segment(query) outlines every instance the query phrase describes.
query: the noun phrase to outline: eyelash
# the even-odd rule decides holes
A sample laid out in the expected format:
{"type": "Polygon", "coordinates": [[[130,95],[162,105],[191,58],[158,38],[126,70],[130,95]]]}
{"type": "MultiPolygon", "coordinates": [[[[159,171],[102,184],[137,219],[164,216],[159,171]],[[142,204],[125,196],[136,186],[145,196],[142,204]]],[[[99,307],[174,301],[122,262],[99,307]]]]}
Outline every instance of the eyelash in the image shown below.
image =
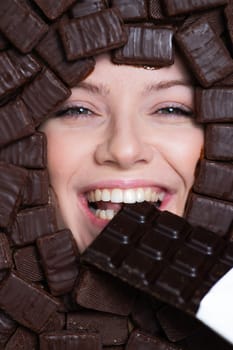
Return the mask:
{"type": "Polygon", "coordinates": [[[162,114],[174,116],[180,116],[189,117],[193,117],[193,111],[191,110],[186,109],[181,107],[173,106],[168,106],[166,107],[160,108],[159,110],[154,113],[158,114],[162,114]]]}
{"type": "Polygon", "coordinates": [[[66,108],[60,110],[55,113],[55,116],[58,117],[67,116],[74,117],[78,115],[79,116],[85,117],[88,116],[93,115],[93,112],[89,109],[85,107],[81,106],[72,106],[68,107],[64,107],[66,108]],[[86,113],[83,113],[84,112],[86,113]]]}

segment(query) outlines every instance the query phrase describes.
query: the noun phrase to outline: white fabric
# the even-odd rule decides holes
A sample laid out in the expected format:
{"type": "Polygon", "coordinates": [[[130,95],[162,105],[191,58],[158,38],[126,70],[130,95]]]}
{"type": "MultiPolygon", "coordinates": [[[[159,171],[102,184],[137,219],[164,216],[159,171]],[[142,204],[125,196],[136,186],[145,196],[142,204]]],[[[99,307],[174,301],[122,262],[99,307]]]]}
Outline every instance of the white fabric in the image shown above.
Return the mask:
{"type": "Polygon", "coordinates": [[[227,340],[233,345],[233,267],[229,272],[224,275],[210,290],[201,301],[199,308],[197,312],[196,317],[206,325],[227,340]]]}

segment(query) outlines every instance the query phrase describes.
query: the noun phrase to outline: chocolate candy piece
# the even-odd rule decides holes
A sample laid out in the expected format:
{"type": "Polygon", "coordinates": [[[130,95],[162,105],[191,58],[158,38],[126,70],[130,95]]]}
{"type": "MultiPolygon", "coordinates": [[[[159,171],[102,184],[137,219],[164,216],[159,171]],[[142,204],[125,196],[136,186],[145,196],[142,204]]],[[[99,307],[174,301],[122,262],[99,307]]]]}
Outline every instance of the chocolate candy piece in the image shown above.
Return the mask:
{"type": "Polygon", "coordinates": [[[190,1],[184,0],[176,0],[172,1],[168,0],[164,0],[163,2],[166,11],[169,16],[177,15],[182,14],[186,14],[190,12],[198,11],[208,9],[219,6],[227,4],[227,0],[188,0],[190,1]]]}
{"type": "Polygon", "coordinates": [[[66,314],[60,312],[60,309],[58,309],[58,311],[54,313],[53,313],[43,330],[43,332],[58,331],[65,329],[66,321],[66,314]]]}
{"type": "Polygon", "coordinates": [[[180,346],[173,345],[167,341],[162,339],[162,338],[156,336],[152,336],[149,334],[147,334],[142,331],[138,330],[134,330],[131,334],[128,341],[127,346],[124,348],[127,350],[136,350],[134,349],[141,350],[181,350],[180,346]]]}
{"type": "Polygon", "coordinates": [[[5,345],[5,344],[13,333],[15,332],[17,325],[15,321],[13,320],[2,311],[0,311],[0,348],[5,345]]]}
{"type": "Polygon", "coordinates": [[[71,95],[71,91],[55,76],[53,72],[48,69],[44,68],[41,73],[37,75],[35,79],[28,85],[24,89],[21,95],[21,97],[27,107],[30,114],[37,126],[53,111],[65,100],[71,95]]]}
{"type": "Polygon", "coordinates": [[[128,321],[126,317],[91,311],[85,310],[87,311],[79,311],[75,313],[73,312],[67,314],[67,329],[70,330],[89,329],[93,329],[97,330],[100,334],[102,343],[104,346],[111,345],[118,345],[125,344],[127,340],[128,336],[128,321]]]}
{"type": "Polygon", "coordinates": [[[64,13],[76,0],[34,0],[34,1],[40,8],[49,19],[53,20],[55,19],[64,13]]]}
{"type": "Polygon", "coordinates": [[[80,272],[74,292],[74,296],[77,303],[79,305],[86,308],[104,312],[113,313],[117,315],[126,316],[130,313],[134,299],[134,294],[131,288],[126,285],[120,281],[109,276],[101,272],[95,270],[89,269],[84,269],[80,271],[80,272]]]}
{"type": "Polygon", "coordinates": [[[0,270],[7,270],[11,268],[12,264],[12,260],[10,248],[8,240],[5,234],[4,233],[0,233],[0,270]]]}
{"type": "Polygon", "coordinates": [[[117,7],[120,11],[121,15],[125,22],[126,21],[139,21],[147,19],[148,15],[147,6],[147,1],[145,0],[134,0],[133,2],[130,0],[111,0],[111,6],[113,7],[117,7]]]}
{"type": "Polygon", "coordinates": [[[70,292],[74,286],[74,283],[78,275],[79,270],[78,261],[78,253],[76,244],[72,235],[71,231],[67,230],[61,230],[61,231],[48,235],[42,237],[37,240],[37,246],[42,260],[42,264],[51,293],[56,296],[62,295],[70,292]]]}
{"type": "Polygon", "coordinates": [[[175,38],[180,48],[186,57],[195,76],[204,87],[208,87],[232,72],[233,68],[233,62],[228,51],[221,40],[205,19],[201,19],[188,26],[183,27],[176,33],[175,38]]]}
{"type": "Polygon", "coordinates": [[[53,233],[57,231],[57,227],[55,214],[55,210],[50,204],[45,206],[32,208],[19,211],[17,215],[10,234],[12,240],[15,245],[21,246],[29,244],[34,243],[36,239],[46,234],[53,233]]]}
{"type": "Polygon", "coordinates": [[[123,26],[123,22],[117,9],[107,9],[78,19],[74,19],[68,22],[63,22],[60,26],[60,30],[61,36],[68,60],[72,60],[84,57],[95,55],[121,46],[127,41],[127,36],[123,26]]]}
{"type": "Polygon", "coordinates": [[[32,55],[22,55],[18,53],[14,50],[9,50],[0,53],[0,74],[1,78],[0,83],[0,97],[3,97],[10,93],[11,93],[31,79],[41,68],[39,64],[32,55]]]}
{"type": "Polygon", "coordinates": [[[229,122],[233,121],[233,89],[229,87],[230,88],[224,88],[218,87],[220,88],[204,89],[196,89],[195,93],[196,109],[197,121],[206,123],[225,122],[229,122]]]}
{"type": "Polygon", "coordinates": [[[37,340],[36,335],[31,332],[25,328],[23,327],[18,327],[16,331],[12,336],[6,345],[5,350],[22,350],[20,349],[27,350],[37,350],[37,340]]]}
{"type": "Polygon", "coordinates": [[[207,159],[214,160],[221,160],[226,161],[233,160],[233,128],[232,124],[227,124],[221,123],[223,124],[211,124],[207,125],[205,137],[205,155],[207,159]]]}
{"type": "Polygon", "coordinates": [[[172,41],[173,35],[173,29],[166,27],[163,28],[158,26],[157,27],[153,26],[137,25],[127,25],[126,27],[128,34],[128,42],[121,48],[115,50],[113,57],[113,61],[116,63],[148,65],[159,67],[170,65],[174,62],[172,41]],[[151,42],[155,43],[151,46],[151,42]]]}
{"type": "Polygon", "coordinates": [[[34,168],[36,169],[41,168],[45,168],[47,163],[47,152],[46,148],[47,144],[45,135],[38,132],[26,138],[24,138],[5,147],[0,150],[0,160],[7,163],[11,163],[18,166],[29,168],[34,168]]]}
{"type": "Polygon", "coordinates": [[[20,204],[21,194],[25,185],[27,173],[24,169],[16,167],[10,164],[0,163],[0,200],[1,204],[0,209],[0,226],[5,228],[11,225],[15,217],[20,204]]]}
{"type": "Polygon", "coordinates": [[[16,101],[9,103],[3,107],[0,108],[0,131],[1,135],[0,142],[0,146],[3,146],[11,142],[21,138],[27,136],[31,135],[35,130],[33,121],[29,115],[28,111],[22,100],[18,99],[16,101]]]}
{"type": "Polygon", "coordinates": [[[232,203],[219,200],[199,195],[191,194],[188,200],[186,209],[185,214],[186,219],[193,225],[199,225],[207,229],[212,231],[221,236],[227,235],[229,231],[233,216],[233,205],[232,203]]]}
{"type": "Polygon", "coordinates": [[[31,284],[28,283],[12,272],[0,285],[0,307],[9,315],[19,323],[36,332],[40,332],[42,328],[47,322],[52,314],[57,310],[59,304],[50,296],[45,292],[31,284]]]}
{"type": "Polygon", "coordinates": [[[15,251],[13,256],[14,260],[15,268],[18,275],[25,280],[31,282],[37,282],[42,281],[44,277],[43,272],[41,266],[40,258],[36,249],[34,246],[29,246],[22,248],[15,251]]]}
{"type": "Polygon", "coordinates": [[[0,1],[0,29],[4,34],[21,52],[26,53],[31,51],[47,30],[47,25],[43,21],[30,7],[25,1],[17,0],[10,1],[0,1]]]}
{"type": "Polygon", "coordinates": [[[61,41],[58,31],[57,24],[50,26],[49,30],[37,46],[36,45],[36,50],[43,59],[43,60],[47,62],[50,67],[68,86],[72,87],[76,85],[79,81],[83,80],[86,76],[90,74],[94,68],[95,64],[94,58],[81,59],[71,62],[72,61],[67,61],[61,41]]]}
{"type": "Polygon", "coordinates": [[[193,189],[195,192],[209,196],[221,199],[228,201],[233,201],[233,164],[218,162],[210,161],[203,159],[199,163],[196,173],[196,178],[193,189]]]}
{"type": "Polygon", "coordinates": [[[81,0],[79,1],[73,5],[70,11],[71,17],[76,18],[82,17],[88,15],[102,10],[106,8],[107,7],[106,2],[105,0],[81,0]]]}
{"type": "Polygon", "coordinates": [[[87,350],[101,350],[102,348],[100,336],[96,331],[92,330],[78,330],[73,332],[71,331],[59,331],[44,333],[40,335],[40,349],[43,350],[65,350],[63,349],[70,350],[78,349],[87,350]]]}
{"type": "Polygon", "coordinates": [[[49,199],[49,183],[48,174],[47,170],[28,170],[28,174],[25,188],[24,189],[22,196],[22,206],[38,206],[47,204],[49,199]]]}

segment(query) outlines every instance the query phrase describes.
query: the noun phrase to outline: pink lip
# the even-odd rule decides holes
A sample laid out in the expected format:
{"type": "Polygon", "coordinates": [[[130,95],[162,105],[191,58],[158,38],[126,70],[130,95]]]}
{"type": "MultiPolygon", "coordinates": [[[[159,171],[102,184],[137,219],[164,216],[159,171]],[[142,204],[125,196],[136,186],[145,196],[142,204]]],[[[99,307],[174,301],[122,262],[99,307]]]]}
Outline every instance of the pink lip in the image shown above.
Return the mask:
{"type": "Polygon", "coordinates": [[[87,201],[84,195],[80,195],[79,198],[79,203],[81,204],[81,208],[82,208],[84,213],[93,225],[98,228],[102,230],[107,224],[108,224],[109,220],[106,220],[98,218],[91,212],[88,206],[87,201]]]}

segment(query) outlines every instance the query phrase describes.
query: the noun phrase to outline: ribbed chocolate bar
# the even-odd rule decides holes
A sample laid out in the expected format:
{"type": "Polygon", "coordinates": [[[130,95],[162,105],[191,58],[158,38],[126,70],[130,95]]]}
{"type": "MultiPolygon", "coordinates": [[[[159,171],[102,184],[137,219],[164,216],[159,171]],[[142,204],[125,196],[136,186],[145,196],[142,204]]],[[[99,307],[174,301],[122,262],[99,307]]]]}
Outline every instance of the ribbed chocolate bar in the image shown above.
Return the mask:
{"type": "Polygon", "coordinates": [[[198,122],[206,123],[225,122],[229,122],[233,121],[233,88],[224,88],[218,87],[220,88],[204,89],[196,89],[195,93],[196,109],[196,117],[198,122]]]}
{"type": "Polygon", "coordinates": [[[60,29],[61,36],[68,60],[72,60],[84,57],[95,55],[121,46],[127,41],[127,36],[123,26],[123,22],[117,9],[107,9],[78,19],[74,19],[68,22],[62,22],[60,29]]]}
{"type": "Polygon", "coordinates": [[[0,108],[0,132],[1,136],[0,141],[0,145],[1,147],[9,143],[21,138],[31,135],[35,130],[34,123],[30,116],[26,107],[22,100],[18,99],[15,101],[9,103],[3,107],[0,108]]]}
{"type": "Polygon", "coordinates": [[[39,132],[27,137],[22,139],[2,148],[0,151],[0,161],[13,164],[22,167],[31,168],[31,169],[35,168],[36,169],[45,168],[47,164],[47,148],[46,150],[47,145],[46,138],[44,134],[39,132]]]}
{"type": "Polygon", "coordinates": [[[24,189],[22,196],[22,201],[21,203],[23,207],[32,206],[38,206],[47,204],[49,199],[49,181],[48,174],[47,170],[38,170],[34,169],[36,170],[28,170],[28,174],[25,188],[24,189]]]}
{"type": "Polygon", "coordinates": [[[25,328],[23,327],[18,327],[17,329],[10,339],[7,343],[5,349],[6,350],[16,350],[20,349],[27,350],[37,350],[37,339],[36,335],[25,328]]]}
{"type": "Polygon", "coordinates": [[[122,17],[124,21],[140,21],[144,20],[148,18],[148,10],[147,1],[145,0],[134,0],[133,2],[130,0],[111,0],[111,6],[119,9],[122,17]]]}
{"type": "Polygon", "coordinates": [[[0,96],[1,98],[5,96],[10,93],[14,92],[15,90],[23,85],[31,79],[41,68],[40,64],[38,63],[32,55],[22,55],[18,53],[14,50],[8,50],[0,53],[0,74],[1,78],[0,83],[0,96]]]}
{"type": "Polygon", "coordinates": [[[70,230],[62,230],[53,234],[43,236],[37,240],[37,246],[40,253],[42,265],[46,276],[47,281],[51,294],[57,296],[65,294],[71,292],[79,272],[78,255],[77,247],[72,234],[70,230]]]}
{"type": "Polygon", "coordinates": [[[37,126],[46,118],[65,100],[71,95],[71,91],[61,82],[51,70],[44,68],[35,78],[30,84],[25,87],[21,95],[21,97],[27,107],[31,117],[32,117],[37,126]]]}
{"type": "Polygon", "coordinates": [[[36,207],[19,211],[16,217],[16,219],[11,229],[10,236],[14,244],[20,246],[27,245],[35,242],[36,239],[44,235],[56,232],[57,230],[57,226],[55,214],[55,209],[50,205],[40,207],[36,207]]]}
{"type": "Polygon", "coordinates": [[[207,159],[203,159],[199,162],[196,173],[196,177],[193,188],[194,192],[228,201],[233,201],[233,164],[229,163],[211,161],[205,160],[207,159]]]}
{"type": "Polygon", "coordinates": [[[43,60],[47,62],[50,67],[68,86],[72,87],[76,85],[79,81],[83,80],[86,76],[90,74],[94,68],[95,64],[94,58],[80,59],[72,62],[67,60],[65,54],[60,37],[58,31],[57,24],[50,26],[49,30],[40,42],[36,47],[36,50],[42,58],[43,60]]]}
{"type": "Polygon", "coordinates": [[[169,16],[172,16],[182,14],[186,14],[191,12],[204,10],[207,9],[211,9],[211,8],[227,4],[227,0],[175,0],[171,1],[169,0],[163,0],[164,5],[166,12],[169,16]]]}
{"type": "Polygon", "coordinates": [[[118,49],[114,51],[113,62],[118,63],[130,64],[137,65],[149,65],[159,67],[170,65],[174,62],[173,45],[172,46],[173,34],[173,29],[168,27],[151,26],[141,25],[125,25],[128,35],[128,41],[123,47],[118,49]],[[153,45],[150,43],[153,42],[153,45]]]}
{"type": "Polygon", "coordinates": [[[40,350],[65,350],[63,349],[70,350],[78,349],[87,350],[101,350],[102,348],[101,341],[99,333],[94,330],[82,330],[84,329],[71,332],[73,331],[59,331],[44,333],[40,335],[40,350]]]}
{"type": "Polygon", "coordinates": [[[13,320],[7,315],[2,311],[0,311],[0,348],[3,347],[9,339],[11,335],[15,332],[17,325],[15,321],[13,320]]]}
{"type": "Polygon", "coordinates": [[[40,8],[49,19],[53,20],[57,18],[62,15],[65,11],[67,11],[70,6],[75,3],[76,0],[34,0],[34,1],[40,8]]]}
{"type": "Polygon", "coordinates": [[[53,313],[57,310],[59,305],[58,302],[41,289],[35,287],[35,285],[30,284],[18,277],[15,273],[11,273],[0,285],[0,307],[9,315],[15,320],[19,323],[36,332],[40,332],[42,328],[47,322],[53,313]]]}
{"type": "Polygon", "coordinates": [[[42,270],[40,258],[35,246],[26,246],[28,247],[21,248],[16,250],[13,255],[15,269],[18,275],[25,280],[31,282],[38,282],[43,280],[44,278],[43,272],[42,270]]]}
{"type": "Polygon", "coordinates": [[[134,300],[135,294],[132,289],[122,282],[97,270],[83,268],[80,272],[78,277],[77,284],[74,290],[74,298],[77,304],[85,308],[114,314],[123,316],[127,316],[131,311],[134,300]]]}
{"type": "Polygon", "coordinates": [[[185,214],[186,219],[193,225],[199,225],[207,229],[212,231],[221,236],[225,236],[229,233],[230,227],[233,217],[233,203],[195,194],[194,193],[190,195],[187,204],[185,214]]]}
{"type": "Polygon", "coordinates": [[[190,25],[180,29],[175,35],[175,39],[183,53],[187,59],[191,69],[202,86],[207,87],[222,79],[228,75],[233,71],[233,61],[228,51],[219,37],[204,18],[194,22],[190,25]]]}
{"type": "MultiPolygon", "coordinates": [[[[115,231],[117,228],[117,221],[120,220],[120,228],[117,236],[112,234],[111,229],[111,222],[81,256],[83,260],[117,277],[131,285],[141,290],[146,292],[153,297],[192,314],[196,312],[201,299],[216,281],[216,277],[213,272],[215,268],[220,263],[224,263],[225,267],[223,274],[233,266],[233,242],[228,242],[218,235],[199,227],[193,227],[188,224],[186,220],[174,214],[165,211],[159,212],[152,204],[144,203],[140,206],[154,207],[155,217],[143,227],[141,227],[142,234],[137,240],[126,243],[123,245],[128,246],[127,255],[122,254],[122,249],[119,243],[123,241],[124,232],[122,229],[122,219],[127,215],[124,208],[113,218],[115,231]],[[102,248],[106,240],[106,236],[115,249],[103,250],[102,248]],[[117,261],[115,266],[112,262],[117,261]]],[[[126,231],[130,227],[129,222],[125,222],[126,231]]],[[[204,211],[202,208],[202,214],[199,214],[199,224],[204,211]]],[[[131,218],[133,225],[135,221],[131,218]]],[[[224,216],[220,218],[224,221],[224,216]]]]}
{"type": "Polygon", "coordinates": [[[106,0],[82,0],[77,2],[71,7],[70,13],[71,17],[76,18],[82,17],[88,15],[102,10],[107,8],[106,0]]]}
{"type": "Polygon", "coordinates": [[[0,29],[4,34],[21,52],[26,53],[32,50],[33,48],[42,37],[47,30],[47,26],[43,20],[33,11],[26,1],[16,0],[9,1],[0,1],[0,29]]]}
{"type": "Polygon", "coordinates": [[[113,345],[118,346],[126,343],[128,336],[128,322],[127,317],[113,315],[105,313],[86,310],[84,311],[73,312],[67,314],[67,322],[66,329],[70,330],[87,329],[93,329],[97,330],[100,334],[102,343],[104,346],[108,346],[113,345]]]}
{"type": "Polygon", "coordinates": [[[19,208],[20,203],[21,199],[21,195],[26,182],[27,173],[26,170],[9,164],[0,163],[0,200],[1,204],[0,209],[0,227],[5,228],[11,225],[14,219],[15,219],[16,213],[19,208]]]}
{"type": "Polygon", "coordinates": [[[233,159],[233,128],[232,124],[226,124],[222,123],[220,124],[211,124],[207,125],[206,129],[205,138],[205,154],[206,158],[211,160],[232,161],[233,159]]]}

